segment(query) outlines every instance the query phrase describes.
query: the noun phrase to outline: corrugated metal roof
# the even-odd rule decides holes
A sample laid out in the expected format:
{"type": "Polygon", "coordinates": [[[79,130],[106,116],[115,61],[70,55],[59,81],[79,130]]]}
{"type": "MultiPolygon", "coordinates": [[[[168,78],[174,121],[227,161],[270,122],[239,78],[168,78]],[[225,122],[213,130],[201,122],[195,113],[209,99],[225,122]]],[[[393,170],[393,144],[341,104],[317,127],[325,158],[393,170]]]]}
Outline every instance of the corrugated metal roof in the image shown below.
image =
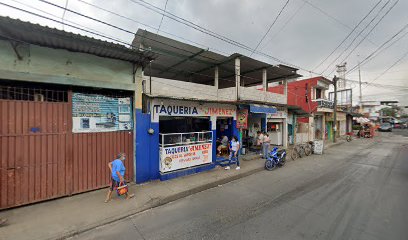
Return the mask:
{"type": "Polygon", "coordinates": [[[244,86],[252,86],[262,83],[262,70],[266,68],[267,74],[268,82],[280,81],[286,78],[292,78],[301,77],[296,72],[297,69],[282,65],[272,65],[238,53],[226,56],[182,42],[141,29],[140,28],[137,32],[133,41],[133,45],[137,47],[142,46],[155,52],[161,55],[152,63],[151,68],[145,68],[145,75],[149,75],[167,79],[175,79],[183,81],[189,81],[202,84],[212,84],[214,80],[214,67],[219,66],[219,85],[221,88],[230,87],[235,85],[235,58],[240,57],[240,65],[241,79],[244,86]]]}
{"type": "Polygon", "coordinates": [[[75,52],[86,53],[102,57],[122,60],[140,64],[144,66],[149,62],[157,57],[157,54],[150,51],[141,51],[138,49],[134,49],[115,43],[105,41],[70,32],[68,32],[31,23],[7,17],[0,17],[0,39],[4,39],[17,41],[41,46],[59,49],[64,49],[75,52]]]}

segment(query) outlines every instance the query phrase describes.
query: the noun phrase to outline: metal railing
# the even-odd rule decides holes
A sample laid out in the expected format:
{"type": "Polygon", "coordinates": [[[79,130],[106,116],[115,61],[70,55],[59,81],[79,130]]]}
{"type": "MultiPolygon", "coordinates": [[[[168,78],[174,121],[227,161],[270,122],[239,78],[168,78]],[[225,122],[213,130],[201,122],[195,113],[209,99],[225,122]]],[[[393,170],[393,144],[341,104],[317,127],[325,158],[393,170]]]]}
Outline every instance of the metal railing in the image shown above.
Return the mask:
{"type": "Polygon", "coordinates": [[[334,102],[330,100],[326,99],[316,99],[311,101],[316,102],[317,102],[318,106],[319,107],[323,108],[327,108],[334,109],[334,102]]]}
{"type": "Polygon", "coordinates": [[[175,133],[159,134],[160,138],[159,139],[159,146],[161,147],[172,146],[185,145],[201,143],[211,143],[212,141],[212,131],[202,131],[204,132],[199,132],[179,133],[175,133]]]}

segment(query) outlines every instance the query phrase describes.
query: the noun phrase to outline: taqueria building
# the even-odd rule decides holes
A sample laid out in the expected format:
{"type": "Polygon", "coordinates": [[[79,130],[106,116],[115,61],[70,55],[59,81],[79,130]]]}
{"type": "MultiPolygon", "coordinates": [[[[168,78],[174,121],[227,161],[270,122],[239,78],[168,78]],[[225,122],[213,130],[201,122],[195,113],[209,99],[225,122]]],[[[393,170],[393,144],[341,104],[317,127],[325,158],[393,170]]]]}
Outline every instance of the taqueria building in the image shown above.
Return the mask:
{"type": "Polygon", "coordinates": [[[236,113],[237,109],[235,105],[195,101],[189,101],[161,98],[155,98],[150,101],[148,113],[138,118],[136,144],[136,182],[139,183],[157,179],[166,180],[186,175],[209,170],[215,167],[216,157],[216,140],[225,135],[230,139],[234,135],[239,135],[239,131],[236,127],[236,113]]]}

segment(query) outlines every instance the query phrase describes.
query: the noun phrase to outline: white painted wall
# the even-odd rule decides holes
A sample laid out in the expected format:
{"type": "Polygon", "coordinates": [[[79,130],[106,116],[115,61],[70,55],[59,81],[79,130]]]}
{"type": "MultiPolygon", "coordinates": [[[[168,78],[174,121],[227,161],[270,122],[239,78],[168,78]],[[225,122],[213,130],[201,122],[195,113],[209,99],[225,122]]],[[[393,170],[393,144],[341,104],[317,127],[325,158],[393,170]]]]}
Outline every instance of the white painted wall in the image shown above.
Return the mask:
{"type": "Polygon", "coordinates": [[[268,92],[266,92],[252,88],[241,88],[241,92],[240,97],[241,100],[250,100],[275,104],[285,104],[287,103],[287,99],[284,94],[279,94],[268,92]]]}
{"type": "Polygon", "coordinates": [[[63,84],[104,88],[134,90],[133,67],[132,63],[124,61],[99,57],[94,55],[69,51],[60,49],[55,49],[26,44],[20,44],[17,48],[18,53],[23,57],[19,60],[9,41],[0,40],[0,76],[4,79],[27,81],[63,84]]]}
{"type": "Polygon", "coordinates": [[[176,80],[153,77],[151,79],[151,85],[152,91],[150,92],[150,76],[144,76],[146,93],[150,94],[154,96],[171,97],[186,99],[197,99],[201,100],[222,101],[234,101],[236,97],[235,96],[235,88],[229,89],[218,89],[214,86],[181,81],[176,80]]]}

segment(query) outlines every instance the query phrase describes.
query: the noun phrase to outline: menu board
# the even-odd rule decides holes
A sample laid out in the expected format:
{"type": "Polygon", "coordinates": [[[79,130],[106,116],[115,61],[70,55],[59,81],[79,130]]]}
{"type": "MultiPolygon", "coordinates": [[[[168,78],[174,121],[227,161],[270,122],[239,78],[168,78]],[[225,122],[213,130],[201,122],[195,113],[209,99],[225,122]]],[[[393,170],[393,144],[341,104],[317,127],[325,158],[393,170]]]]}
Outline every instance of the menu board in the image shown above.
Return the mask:
{"type": "Polygon", "coordinates": [[[314,152],[312,153],[320,155],[323,154],[324,144],[323,140],[315,140],[314,143],[314,152]]]}

